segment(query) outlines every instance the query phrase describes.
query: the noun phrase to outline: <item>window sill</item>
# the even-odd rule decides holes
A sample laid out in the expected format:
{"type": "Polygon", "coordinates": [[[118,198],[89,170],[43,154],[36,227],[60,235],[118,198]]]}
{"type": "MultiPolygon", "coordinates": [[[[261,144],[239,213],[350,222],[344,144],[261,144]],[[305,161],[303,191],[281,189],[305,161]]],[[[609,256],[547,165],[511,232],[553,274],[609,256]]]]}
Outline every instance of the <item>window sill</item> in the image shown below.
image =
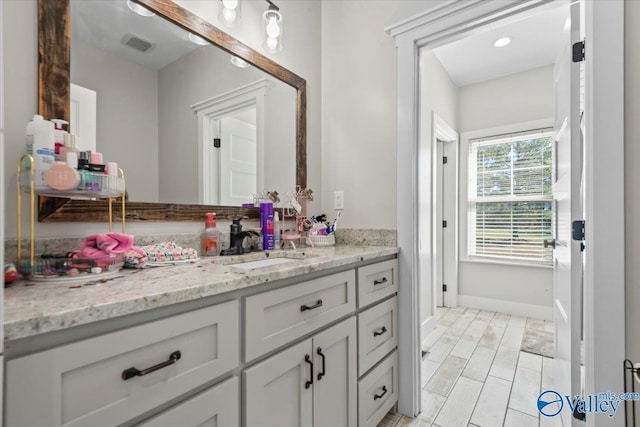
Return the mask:
{"type": "Polygon", "coordinates": [[[493,258],[470,257],[465,259],[460,259],[460,263],[472,263],[483,264],[502,265],[506,266],[527,267],[549,269],[553,269],[553,263],[548,263],[538,262],[540,263],[515,260],[509,260],[493,258]]]}

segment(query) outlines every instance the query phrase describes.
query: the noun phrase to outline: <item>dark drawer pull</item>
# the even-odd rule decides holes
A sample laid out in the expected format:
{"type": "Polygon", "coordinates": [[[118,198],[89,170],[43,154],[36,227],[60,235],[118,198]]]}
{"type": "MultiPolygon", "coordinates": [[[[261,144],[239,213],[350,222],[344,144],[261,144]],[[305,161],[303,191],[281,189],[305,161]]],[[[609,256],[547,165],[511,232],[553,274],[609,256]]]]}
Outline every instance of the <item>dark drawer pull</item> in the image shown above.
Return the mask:
{"type": "Polygon", "coordinates": [[[313,371],[313,363],[309,354],[305,354],[305,362],[309,364],[310,366],[310,380],[306,381],[305,384],[305,389],[308,389],[313,383],[314,376],[313,371]]]}
{"type": "Polygon", "coordinates": [[[388,281],[386,277],[384,277],[380,280],[374,280],[373,284],[376,285],[387,283],[388,281]]]}
{"type": "Polygon", "coordinates": [[[374,337],[382,335],[387,332],[387,329],[384,325],[380,330],[374,331],[373,334],[374,337]]]}
{"type": "Polygon", "coordinates": [[[380,399],[381,398],[386,394],[388,390],[387,390],[386,386],[383,386],[382,389],[383,392],[380,394],[379,395],[377,394],[374,395],[374,400],[380,399]]]}
{"type": "Polygon", "coordinates": [[[317,353],[322,359],[322,372],[319,372],[317,376],[318,381],[320,381],[326,374],[325,356],[322,352],[321,346],[317,348],[317,353]]]}
{"type": "Polygon", "coordinates": [[[127,369],[122,372],[121,377],[123,380],[127,380],[137,376],[144,376],[158,370],[173,364],[181,358],[181,351],[175,351],[170,355],[168,360],[146,369],[142,370],[138,370],[137,368],[133,367],[127,369]]]}
{"type": "Polygon", "coordinates": [[[303,305],[300,307],[300,311],[303,312],[307,310],[310,310],[315,309],[322,306],[323,305],[323,301],[320,299],[318,299],[315,305],[310,306],[306,305],[303,305]]]}

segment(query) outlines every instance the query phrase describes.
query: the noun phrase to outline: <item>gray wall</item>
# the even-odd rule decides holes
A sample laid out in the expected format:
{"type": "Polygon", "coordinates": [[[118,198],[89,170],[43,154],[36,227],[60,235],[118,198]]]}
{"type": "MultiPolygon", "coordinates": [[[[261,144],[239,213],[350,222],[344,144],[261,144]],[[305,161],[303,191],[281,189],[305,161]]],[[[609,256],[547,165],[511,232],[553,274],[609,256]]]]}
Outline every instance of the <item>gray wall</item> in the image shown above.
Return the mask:
{"type": "MultiPolygon", "coordinates": [[[[437,58],[430,50],[425,49],[421,51],[420,76],[421,90],[420,102],[421,114],[420,120],[422,153],[429,152],[428,147],[433,144],[433,113],[435,113],[455,130],[458,125],[457,121],[458,103],[458,88],[453,83],[437,58]]],[[[429,277],[421,277],[421,284],[421,323],[425,321],[432,315],[432,298],[431,281],[429,277]]],[[[421,200],[421,223],[426,225],[421,230],[421,242],[427,242],[428,235],[427,230],[431,228],[430,219],[430,212],[432,208],[431,200],[421,200]]],[[[431,261],[432,250],[423,248],[427,250],[420,251],[420,262],[424,265],[429,265],[431,261]]],[[[426,168],[421,175],[428,183],[431,173],[431,168],[426,168]]],[[[429,159],[422,158],[421,161],[427,164],[433,164],[429,159]]],[[[423,188],[425,183],[418,184],[423,188]]]]}
{"type": "Polygon", "coordinates": [[[635,362],[640,361],[640,336],[637,332],[640,321],[640,311],[637,306],[640,301],[640,234],[640,187],[640,169],[638,165],[640,161],[640,106],[640,53],[640,29],[637,24],[640,19],[640,2],[628,0],[625,3],[625,200],[625,223],[627,239],[625,244],[626,256],[625,262],[626,270],[626,337],[627,356],[635,362]]]}
{"type": "Polygon", "coordinates": [[[459,88],[459,103],[458,125],[461,133],[459,155],[460,165],[459,224],[460,234],[459,295],[463,304],[470,301],[467,297],[487,298],[551,308],[553,283],[551,267],[530,267],[471,261],[467,257],[467,212],[468,176],[467,169],[469,145],[467,137],[489,136],[519,129],[524,130],[518,124],[529,123],[533,129],[545,124],[551,127],[553,115],[553,66],[547,66],[459,88]]]}
{"type": "Polygon", "coordinates": [[[97,117],[96,148],[103,153],[104,161],[116,161],[126,174],[127,189],[130,200],[144,202],[158,202],[158,72],[107,53],[74,39],[71,50],[71,82],[97,92],[97,117]]]}

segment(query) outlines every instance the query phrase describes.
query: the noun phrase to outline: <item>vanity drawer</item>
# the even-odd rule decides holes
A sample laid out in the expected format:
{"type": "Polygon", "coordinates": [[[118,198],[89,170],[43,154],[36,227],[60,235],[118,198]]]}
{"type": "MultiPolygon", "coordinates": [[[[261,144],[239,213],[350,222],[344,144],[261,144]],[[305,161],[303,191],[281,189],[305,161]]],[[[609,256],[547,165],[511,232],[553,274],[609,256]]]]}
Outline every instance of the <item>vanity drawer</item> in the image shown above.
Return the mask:
{"type": "Polygon", "coordinates": [[[235,368],[239,363],[239,302],[233,301],[226,303],[155,321],[8,361],[6,369],[7,380],[6,413],[7,426],[51,427],[56,426],[84,426],[93,427],[118,425],[179,396],[235,368]],[[138,377],[132,368],[140,370],[138,377]],[[175,355],[173,364],[170,355],[175,355]]]}
{"type": "Polygon", "coordinates": [[[398,288],[398,263],[397,259],[390,260],[358,268],[358,306],[363,307],[368,305],[397,292],[398,288]]]}
{"type": "Polygon", "coordinates": [[[359,415],[359,427],[376,427],[390,409],[394,406],[397,401],[398,387],[398,374],[397,370],[398,364],[396,350],[359,382],[358,389],[359,415]]]}
{"type": "Polygon", "coordinates": [[[317,279],[247,297],[245,301],[245,361],[250,361],[263,354],[355,311],[355,270],[350,270],[317,279]]]}
{"type": "Polygon", "coordinates": [[[363,375],[380,360],[397,346],[398,342],[397,317],[397,297],[392,298],[366,310],[358,315],[358,338],[359,360],[359,375],[363,375]]]}
{"type": "Polygon", "coordinates": [[[239,427],[239,379],[234,377],[209,389],[185,401],[138,425],[142,427],[199,427],[212,426],[239,427]]]}

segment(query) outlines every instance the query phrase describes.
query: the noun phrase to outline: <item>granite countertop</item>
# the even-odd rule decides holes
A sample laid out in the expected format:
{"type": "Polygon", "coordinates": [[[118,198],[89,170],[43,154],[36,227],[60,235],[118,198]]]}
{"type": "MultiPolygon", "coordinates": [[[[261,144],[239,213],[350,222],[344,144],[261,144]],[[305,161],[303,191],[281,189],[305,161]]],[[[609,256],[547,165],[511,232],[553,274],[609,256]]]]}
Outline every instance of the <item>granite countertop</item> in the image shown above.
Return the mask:
{"type": "Polygon", "coordinates": [[[337,246],[324,248],[304,248],[297,251],[272,251],[270,258],[286,257],[299,258],[293,262],[263,267],[248,271],[241,271],[229,265],[246,260],[266,259],[267,255],[263,252],[248,254],[237,257],[224,257],[204,258],[196,264],[182,265],[135,270],[122,270],[111,279],[73,283],[57,282],[32,282],[21,280],[4,289],[4,331],[5,341],[18,339],[135,313],[220,294],[256,285],[364,261],[398,253],[398,247],[357,246],[337,246]]]}

